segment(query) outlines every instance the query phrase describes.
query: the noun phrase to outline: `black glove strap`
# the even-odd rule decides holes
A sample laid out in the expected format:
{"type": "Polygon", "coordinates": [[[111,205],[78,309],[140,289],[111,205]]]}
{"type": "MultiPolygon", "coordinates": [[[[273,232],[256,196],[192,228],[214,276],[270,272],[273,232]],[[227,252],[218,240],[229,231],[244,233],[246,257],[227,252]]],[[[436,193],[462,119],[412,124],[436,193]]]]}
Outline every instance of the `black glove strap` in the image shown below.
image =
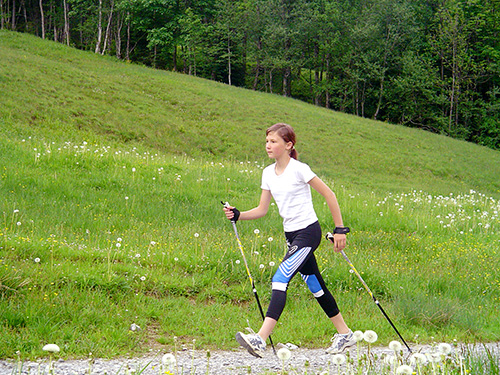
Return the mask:
{"type": "Polygon", "coordinates": [[[231,220],[231,221],[236,222],[237,222],[240,215],[240,211],[238,209],[234,208],[232,210],[234,214],[234,216],[231,220]]]}
{"type": "Polygon", "coordinates": [[[346,234],[350,232],[350,228],[348,227],[335,227],[334,231],[332,232],[335,234],[346,234]]]}

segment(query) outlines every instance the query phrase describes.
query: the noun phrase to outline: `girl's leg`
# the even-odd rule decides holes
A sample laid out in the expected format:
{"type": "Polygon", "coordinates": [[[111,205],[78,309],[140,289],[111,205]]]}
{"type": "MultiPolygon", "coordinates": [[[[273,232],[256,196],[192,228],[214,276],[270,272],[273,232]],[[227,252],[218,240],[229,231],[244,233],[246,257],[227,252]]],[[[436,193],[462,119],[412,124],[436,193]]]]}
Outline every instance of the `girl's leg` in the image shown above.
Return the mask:
{"type": "Polygon", "coordinates": [[[274,319],[269,317],[266,317],[258,333],[259,336],[265,341],[271,334],[277,322],[278,321],[274,319]]]}
{"type": "Polygon", "coordinates": [[[348,327],[343,318],[340,312],[335,316],[334,317],[330,317],[330,319],[334,325],[338,333],[343,334],[349,333],[350,331],[349,327],[348,327]]]}
{"type": "Polygon", "coordinates": [[[324,311],[330,319],[339,333],[344,334],[351,331],[345,322],[340,312],[336,302],[330,291],[329,291],[319,270],[315,256],[312,254],[304,264],[299,271],[302,277],[324,311]]]}

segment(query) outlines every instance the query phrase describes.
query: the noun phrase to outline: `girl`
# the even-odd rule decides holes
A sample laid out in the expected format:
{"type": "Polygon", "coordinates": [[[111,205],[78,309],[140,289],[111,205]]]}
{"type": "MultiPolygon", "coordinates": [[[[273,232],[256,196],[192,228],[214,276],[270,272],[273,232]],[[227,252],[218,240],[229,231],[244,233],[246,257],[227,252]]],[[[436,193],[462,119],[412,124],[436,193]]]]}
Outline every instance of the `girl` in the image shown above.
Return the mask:
{"type": "Polygon", "coordinates": [[[336,226],[334,233],[334,250],[339,253],[346,245],[346,234],[350,229],[343,226],[341,212],[335,195],[329,187],[313,173],[309,166],[297,160],[297,152],[294,147],[296,138],[293,128],[287,124],[277,123],[266,130],[266,153],[276,162],[263,169],[261,186],[262,190],[259,205],[251,210],[240,212],[234,207],[224,207],[227,218],[233,221],[258,219],[266,215],[272,198],[275,200],[282,218],[288,249],[272,280],[272,291],[270,303],[263,323],[258,333],[245,334],[240,332],[236,334],[237,341],[253,355],[261,358],[265,349],[267,340],[275,326],[285,306],[288,283],[298,271],[316,299],[335,327],[338,333],[333,336],[331,346],[327,349],[327,353],[338,353],[355,344],[352,332],[344,321],[334,298],[327,288],[319,270],[314,253],[321,240],[321,229],[313,207],[310,187],[312,187],[325,198],[336,226]]]}

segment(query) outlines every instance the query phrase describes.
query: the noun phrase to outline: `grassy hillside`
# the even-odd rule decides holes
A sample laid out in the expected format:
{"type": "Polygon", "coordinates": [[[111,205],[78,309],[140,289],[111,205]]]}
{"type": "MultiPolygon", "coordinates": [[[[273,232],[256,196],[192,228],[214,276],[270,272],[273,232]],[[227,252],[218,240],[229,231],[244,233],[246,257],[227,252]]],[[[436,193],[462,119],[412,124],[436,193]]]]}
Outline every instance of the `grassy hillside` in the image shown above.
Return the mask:
{"type": "MultiPolygon", "coordinates": [[[[264,128],[277,121],[290,122],[298,131],[301,156],[336,190],[346,223],[353,228],[346,251],[403,335],[409,342],[500,340],[500,326],[497,319],[500,228],[498,212],[500,153],[432,134],[343,115],[281,97],[252,92],[183,75],[156,71],[73,49],[25,35],[1,31],[0,36],[0,312],[0,358],[14,358],[18,350],[23,358],[40,356],[43,343],[58,343],[64,357],[138,355],[152,350],[164,351],[194,344],[204,348],[235,348],[234,333],[246,326],[247,318],[255,329],[260,320],[230,224],[223,217],[219,200],[227,200],[245,210],[258,202],[261,169],[268,163],[263,151],[264,128]],[[133,322],[142,328],[138,331],[128,330],[133,322]]],[[[341,257],[325,241],[316,252],[321,268],[348,322],[355,330],[375,329],[384,345],[396,336],[341,257]]],[[[241,237],[264,307],[269,302],[269,280],[284,251],[279,214],[273,206],[270,213],[259,221],[238,223],[241,237]]],[[[291,284],[286,310],[274,335],[275,340],[313,347],[326,346],[334,331],[299,278],[291,284]]],[[[315,204],[324,232],[333,224],[321,199],[314,194],[315,204]]]]}
{"type": "Polygon", "coordinates": [[[146,147],[164,152],[221,160],[265,160],[263,149],[263,131],[274,122],[287,122],[296,128],[299,138],[298,148],[303,160],[308,162],[321,174],[335,179],[340,184],[362,186],[366,188],[398,191],[414,188],[444,194],[472,189],[500,196],[500,153],[478,146],[417,130],[376,122],[323,109],[275,95],[253,92],[188,76],[131,65],[111,58],[75,50],[53,42],[41,40],[32,36],[1,31],[0,36],[0,91],[2,95],[0,113],[3,128],[14,128],[17,135],[39,135],[66,140],[70,134],[75,140],[93,137],[127,143],[140,143],[146,147]]]}

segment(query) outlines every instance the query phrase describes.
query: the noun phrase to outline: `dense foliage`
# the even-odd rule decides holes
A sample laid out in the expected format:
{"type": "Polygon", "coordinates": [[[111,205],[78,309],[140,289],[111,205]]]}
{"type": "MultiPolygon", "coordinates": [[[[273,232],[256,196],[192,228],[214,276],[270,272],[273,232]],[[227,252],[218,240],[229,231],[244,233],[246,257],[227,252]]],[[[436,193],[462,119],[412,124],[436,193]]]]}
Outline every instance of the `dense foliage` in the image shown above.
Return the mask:
{"type": "Polygon", "coordinates": [[[178,71],[248,88],[290,96],[332,109],[375,119],[417,127],[486,145],[496,149],[500,148],[500,37],[500,2],[493,0],[329,0],[36,0],[0,0],[0,14],[1,28],[28,32],[77,47],[163,69],[178,71]]]}

